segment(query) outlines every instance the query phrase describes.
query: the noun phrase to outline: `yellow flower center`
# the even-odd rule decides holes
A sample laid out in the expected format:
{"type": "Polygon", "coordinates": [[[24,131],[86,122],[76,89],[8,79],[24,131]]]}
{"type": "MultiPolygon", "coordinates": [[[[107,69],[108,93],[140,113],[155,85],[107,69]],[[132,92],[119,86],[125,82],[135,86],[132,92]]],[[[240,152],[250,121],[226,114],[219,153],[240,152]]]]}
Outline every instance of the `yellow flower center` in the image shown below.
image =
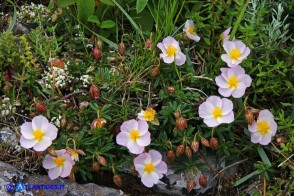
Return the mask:
{"type": "Polygon", "coordinates": [[[132,130],[130,133],[130,139],[135,142],[135,141],[141,137],[139,136],[140,134],[138,130],[132,130]]]}
{"type": "Polygon", "coordinates": [[[35,140],[41,141],[43,138],[44,134],[40,129],[36,129],[33,133],[34,139],[35,140]]]}
{"type": "Polygon", "coordinates": [[[265,121],[261,121],[257,122],[257,129],[260,134],[263,135],[267,134],[269,132],[270,128],[269,124],[265,121]]]}
{"type": "Polygon", "coordinates": [[[228,80],[228,81],[229,88],[233,89],[231,88],[236,88],[238,83],[238,78],[235,76],[231,76],[228,80]]]}
{"type": "Polygon", "coordinates": [[[175,54],[177,50],[177,48],[171,45],[168,45],[166,51],[166,52],[169,58],[170,57],[175,56],[175,54]]]}
{"type": "Polygon", "coordinates": [[[194,35],[195,31],[193,27],[189,27],[187,31],[191,34],[194,35]]]}
{"type": "Polygon", "coordinates": [[[233,48],[230,52],[230,59],[233,60],[238,60],[241,55],[241,51],[237,48],[233,48]]]}
{"type": "Polygon", "coordinates": [[[216,119],[222,117],[222,112],[221,108],[217,106],[218,107],[215,107],[212,113],[212,114],[215,120],[216,119]]]}
{"type": "Polygon", "coordinates": [[[54,161],[55,163],[58,167],[62,167],[64,164],[64,159],[61,157],[57,157],[57,159],[56,157],[54,161]]]}
{"type": "Polygon", "coordinates": [[[154,119],[156,112],[155,110],[151,108],[147,108],[144,112],[144,119],[147,121],[152,121],[154,119]]]}
{"type": "Polygon", "coordinates": [[[145,166],[144,171],[149,174],[153,172],[154,172],[155,168],[154,164],[151,162],[149,164],[148,162],[145,166]]]}

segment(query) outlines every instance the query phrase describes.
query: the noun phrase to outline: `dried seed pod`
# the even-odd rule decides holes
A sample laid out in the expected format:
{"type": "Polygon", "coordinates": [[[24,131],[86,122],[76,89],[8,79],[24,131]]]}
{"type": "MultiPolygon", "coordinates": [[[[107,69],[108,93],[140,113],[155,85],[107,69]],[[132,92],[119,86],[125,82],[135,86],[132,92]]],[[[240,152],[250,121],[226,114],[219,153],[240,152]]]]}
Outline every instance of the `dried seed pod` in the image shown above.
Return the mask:
{"type": "Polygon", "coordinates": [[[199,180],[199,184],[204,188],[208,187],[207,186],[207,181],[206,177],[202,175],[203,176],[200,176],[199,180]]]}
{"type": "Polygon", "coordinates": [[[174,111],[174,116],[176,119],[180,117],[181,114],[179,110],[178,109],[175,113],[174,111]]]}
{"type": "Polygon", "coordinates": [[[67,122],[65,115],[63,115],[60,120],[60,124],[61,128],[64,128],[67,122]]]}
{"type": "Polygon", "coordinates": [[[106,160],[103,156],[98,156],[98,160],[101,165],[106,167],[108,164],[106,160]]]}
{"type": "Polygon", "coordinates": [[[47,151],[50,156],[57,157],[57,155],[55,151],[56,150],[53,150],[50,146],[47,150],[47,151]]]}
{"type": "Polygon", "coordinates": [[[97,118],[96,120],[95,118],[91,124],[91,129],[96,128],[101,128],[105,125],[107,121],[103,118],[97,118]]]}
{"type": "Polygon", "coordinates": [[[122,57],[125,53],[126,49],[125,44],[121,41],[118,45],[118,52],[122,57]]]}
{"type": "Polygon", "coordinates": [[[175,88],[171,86],[170,85],[167,89],[169,93],[175,93],[175,88]]]}
{"type": "Polygon", "coordinates": [[[180,131],[184,131],[187,127],[188,126],[187,121],[185,118],[181,117],[179,117],[176,121],[176,128],[180,130],[180,131]]]}
{"type": "Polygon", "coordinates": [[[216,138],[210,138],[210,142],[209,143],[212,150],[217,150],[218,148],[218,139],[216,138]]]}
{"type": "Polygon", "coordinates": [[[98,172],[100,168],[100,166],[98,162],[93,162],[92,165],[92,169],[96,172],[98,172]]]}
{"type": "Polygon", "coordinates": [[[51,22],[53,23],[57,21],[59,14],[56,12],[54,12],[51,17],[51,22]]]}
{"type": "Polygon", "coordinates": [[[179,144],[181,145],[178,145],[176,151],[176,155],[177,157],[182,156],[183,152],[184,154],[185,148],[183,144],[179,144]]]}
{"type": "Polygon", "coordinates": [[[167,153],[167,158],[170,163],[172,163],[173,162],[175,158],[175,154],[173,150],[169,150],[167,153]]]}
{"type": "Polygon", "coordinates": [[[154,66],[150,69],[149,74],[150,76],[154,78],[155,77],[160,73],[160,69],[159,66],[154,66]]]}
{"type": "Polygon", "coordinates": [[[99,97],[100,91],[98,87],[96,85],[92,84],[90,88],[89,93],[92,99],[98,99],[99,97]]]}
{"type": "Polygon", "coordinates": [[[196,183],[194,179],[192,178],[188,180],[187,185],[187,192],[189,193],[196,187],[196,183]]]}
{"type": "Polygon", "coordinates": [[[122,185],[122,180],[120,175],[116,174],[113,176],[113,182],[117,185],[115,186],[121,187],[122,185]]]}
{"type": "Polygon", "coordinates": [[[252,125],[255,120],[256,117],[257,119],[259,112],[259,110],[251,107],[246,107],[246,110],[244,112],[244,116],[246,120],[249,125],[252,125]]]}
{"type": "Polygon", "coordinates": [[[152,47],[154,42],[152,42],[154,41],[150,38],[146,40],[145,45],[145,49],[147,50],[151,50],[152,47]]]}
{"type": "Polygon", "coordinates": [[[199,149],[199,142],[195,140],[193,140],[190,144],[191,147],[194,153],[198,151],[199,149]]]}
{"type": "Polygon", "coordinates": [[[188,146],[186,146],[185,151],[185,155],[187,158],[191,158],[192,156],[192,151],[190,147],[188,146]]]}
{"type": "Polygon", "coordinates": [[[207,147],[210,147],[209,141],[205,138],[202,137],[201,140],[201,144],[207,147]]]}
{"type": "Polygon", "coordinates": [[[43,102],[39,102],[35,104],[36,107],[36,111],[39,113],[45,113],[47,109],[46,108],[45,104],[43,102]]]}
{"type": "Polygon", "coordinates": [[[97,61],[101,59],[102,54],[101,50],[100,50],[96,47],[94,47],[92,51],[92,54],[97,61]]]}

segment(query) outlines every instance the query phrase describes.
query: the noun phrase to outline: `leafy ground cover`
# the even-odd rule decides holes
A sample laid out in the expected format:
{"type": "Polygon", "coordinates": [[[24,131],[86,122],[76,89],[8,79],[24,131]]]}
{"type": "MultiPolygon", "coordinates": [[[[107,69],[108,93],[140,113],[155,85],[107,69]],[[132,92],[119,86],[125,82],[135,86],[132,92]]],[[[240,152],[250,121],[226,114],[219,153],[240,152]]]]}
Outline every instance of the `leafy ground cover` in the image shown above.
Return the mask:
{"type": "Polygon", "coordinates": [[[205,164],[207,155],[212,154],[226,158],[227,165],[239,164],[238,174],[231,179],[224,178],[221,171],[214,171],[219,184],[210,190],[210,194],[292,195],[294,187],[294,166],[293,162],[294,138],[293,37],[293,1],[236,0],[232,1],[156,0],[131,0],[127,1],[113,0],[54,0],[43,4],[26,4],[20,1],[5,1],[1,7],[0,62],[1,128],[8,127],[15,131],[20,145],[12,150],[8,141],[1,139],[1,160],[11,162],[29,172],[48,173],[49,178],[65,177],[80,182],[90,182],[117,187],[132,194],[152,194],[152,189],[170,168],[179,172],[188,172],[186,193],[195,194],[194,186],[199,183],[203,189],[211,182],[201,173],[210,169],[205,164]],[[196,175],[200,176],[199,180],[195,180],[196,175]],[[133,182],[131,187],[126,181],[133,182]]]}

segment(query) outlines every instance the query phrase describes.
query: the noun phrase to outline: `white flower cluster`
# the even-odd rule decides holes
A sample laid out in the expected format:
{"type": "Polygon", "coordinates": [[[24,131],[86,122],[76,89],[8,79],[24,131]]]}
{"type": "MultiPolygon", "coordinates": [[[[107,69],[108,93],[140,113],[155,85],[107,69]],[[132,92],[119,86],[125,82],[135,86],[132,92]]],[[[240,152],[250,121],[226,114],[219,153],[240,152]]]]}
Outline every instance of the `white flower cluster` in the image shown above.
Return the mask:
{"type": "Polygon", "coordinates": [[[50,10],[45,6],[41,4],[34,4],[32,1],[30,5],[22,5],[17,13],[18,19],[28,22],[37,22],[35,21],[39,18],[46,18],[49,16],[50,12],[50,10]]]}
{"type": "Polygon", "coordinates": [[[15,106],[10,103],[10,98],[4,96],[1,101],[0,104],[0,117],[5,117],[9,115],[13,112],[15,111],[15,106]]]}
{"type": "Polygon", "coordinates": [[[93,79],[92,78],[91,76],[87,75],[83,75],[80,77],[80,81],[82,81],[82,85],[84,88],[88,87],[91,83],[93,79]]]}
{"type": "Polygon", "coordinates": [[[67,67],[67,63],[65,63],[64,66],[64,68],[52,67],[52,71],[50,67],[48,69],[50,70],[44,72],[42,79],[39,82],[40,84],[45,86],[46,88],[51,89],[51,85],[53,82],[53,76],[55,79],[55,87],[61,88],[61,89],[66,87],[67,84],[72,82],[74,79],[74,77],[69,74],[67,67]],[[53,74],[52,72],[53,69],[53,74]]]}

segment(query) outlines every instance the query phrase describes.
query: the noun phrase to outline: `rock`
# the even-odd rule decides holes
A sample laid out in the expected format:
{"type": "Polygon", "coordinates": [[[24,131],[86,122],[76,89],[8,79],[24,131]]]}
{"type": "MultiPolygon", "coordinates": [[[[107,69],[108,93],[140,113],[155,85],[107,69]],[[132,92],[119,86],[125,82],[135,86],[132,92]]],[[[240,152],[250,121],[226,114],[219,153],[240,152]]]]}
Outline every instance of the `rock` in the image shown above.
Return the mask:
{"type": "Polygon", "coordinates": [[[33,195],[42,195],[45,193],[46,196],[58,196],[62,195],[73,196],[77,196],[81,195],[86,196],[114,196],[125,195],[122,191],[111,188],[105,187],[100,186],[93,183],[83,184],[78,184],[62,178],[58,178],[54,180],[49,180],[48,176],[38,175],[33,175],[31,176],[25,173],[18,170],[9,164],[0,161],[0,195],[16,195],[28,196],[33,195]],[[25,190],[30,188],[33,189],[41,189],[42,185],[44,190],[25,190]],[[20,188],[24,186],[24,191],[17,191],[16,189],[20,188]],[[7,188],[10,190],[8,194],[7,188]]]}

